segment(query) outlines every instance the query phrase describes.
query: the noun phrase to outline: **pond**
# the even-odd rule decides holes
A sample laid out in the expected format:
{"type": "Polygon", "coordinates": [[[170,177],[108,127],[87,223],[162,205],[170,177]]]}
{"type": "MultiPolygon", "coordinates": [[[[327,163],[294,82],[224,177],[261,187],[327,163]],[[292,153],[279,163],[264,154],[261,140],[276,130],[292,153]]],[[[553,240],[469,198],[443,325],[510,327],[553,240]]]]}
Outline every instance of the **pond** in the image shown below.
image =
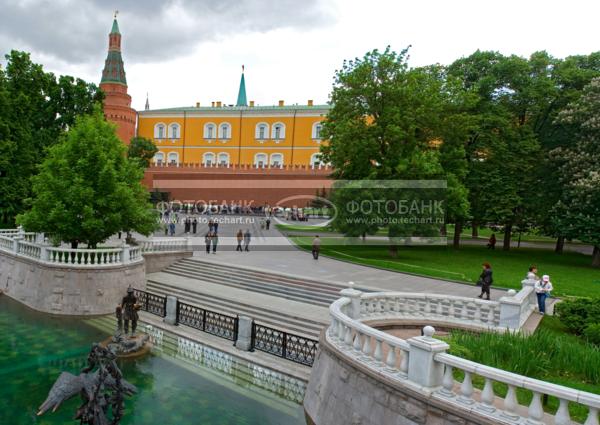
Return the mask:
{"type": "MultiPolygon", "coordinates": [[[[156,345],[151,354],[137,360],[120,360],[119,365],[126,379],[138,388],[138,393],[126,400],[126,410],[122,425],[215,424],[242,425],[302,425],[306,424],[300,403],[304,387],[301,382],[190,341],[141,325],[151,333],[156,345]]],[[[84,366],[91,344],[106,338],[112,325],[112,319],[98,319],[88,320],[50,316],[33,311],[5,296],[0,297],[0,424],[20,425],[31,424],[78,424],[72,418],[80,402],[79,395],[63,404],[56,413],[48,412],[39,418],[35,412],[62,370],[77,374],[84,366]]]]}

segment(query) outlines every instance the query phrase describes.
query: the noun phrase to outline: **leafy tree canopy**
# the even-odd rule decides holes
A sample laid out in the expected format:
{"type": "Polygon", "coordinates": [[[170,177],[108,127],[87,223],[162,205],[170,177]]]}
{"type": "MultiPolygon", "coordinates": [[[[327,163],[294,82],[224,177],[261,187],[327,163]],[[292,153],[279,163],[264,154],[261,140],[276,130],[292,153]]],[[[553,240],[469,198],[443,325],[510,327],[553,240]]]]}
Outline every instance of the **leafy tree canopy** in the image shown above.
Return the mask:
{"type": "Polygon", "coordinates": [[[142,137],[133,137],[130,142],[128,147],[127,156],[132,159],[136,159],[140,163],[143,168],[147,168],[150,164],[151,161],[158,150],[155,144],[149,139],[142,137]]]}
{"type": "Polygon", "coordinates": [[[115,133],[115,126],[105,121],[101,110],[97,106],[91,115],[83,115],[75,119],[75,124],[61,138],[60,142],[50,147],[47,156],[39,168],[39,174],[33,178],[33,197],[30,211],[17,217],[17,221],[29,231],[46,232],[52,235],[54,239],[69,242],[76,247],[78,242],[85,242],[89,247],[94,247],[119,231],[135,231],[147,235],[155,228],[156,220],[149,203],[147,192],[140,182],[144,172],[138,162],[127,158],[125,147],[115,133]]]}

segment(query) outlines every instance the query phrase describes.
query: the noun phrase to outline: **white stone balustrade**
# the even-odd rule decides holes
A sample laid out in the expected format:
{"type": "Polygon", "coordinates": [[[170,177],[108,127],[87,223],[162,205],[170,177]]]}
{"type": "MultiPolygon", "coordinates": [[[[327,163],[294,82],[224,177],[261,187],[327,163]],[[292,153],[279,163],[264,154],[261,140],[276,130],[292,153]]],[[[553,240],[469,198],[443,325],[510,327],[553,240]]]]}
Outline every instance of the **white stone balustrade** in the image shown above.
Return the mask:
{"type": "MultiPolygon", "coordinates": [[[[75,249],[51,246],[43,242],[43,235],[30,232],[25,232],[21,229],[0,230],[0,250],[22,257],[32,259],[45,264],[73,267],[77,268],[114,266],[142,262],[142,246],[131,246],[124,244],[120,247],[96,249],[75,249]]],[[[179,246],[181,242],[177,241],[174,245],[179,246]]]]}
{"type": "Polygon", "coordinates": [[[141,241],[139,247],[140,245],[142,253],[161,252],[180,252],[192,249],[189,246],[189,242],[188,238],[182,238],[170,237],[168,238],[151,238],[145,241],[141,241]]]}
{"type": "Polygon", "coordinates": [[[342,297],[330,305],[331,323],[325,334],[326,341],[344,356],[372,370],[376,376],[384,376],[447,404],[454,409],[463,409],[494,420],[498,423],[539,425],[550,423],[557,425],[573,424],[569,415],[569,403],[584,405],[589,411],[584,425],[599,425],[600,396],[530,378],[463,359],[447,353],[448,345],[443,341],[433,338],[434,330],[431,326],[424,327],[422,336],[404,340],[369,326],[365,322],[392,320],[420,319],[424,321],[435,321],[449,327],[470,323],[470,327],[496,331],[506,331],[506,324],[513,325],[509,329],[519,329],[532,312],[531,287],[526,284],[520,293],[509,292],[498,302],[492,302],[440,295],[392,292],[376,293],[361,293],[352,287],[341,291],[342,297]],[[542,401],[544,394],[559,399],[559,409],[554,413],[544,412],[542,401]],[[527,406],[520,405],[517,399],[517,389],[531,392],[533,401],[527,406]],[[494,393],[494,383],[506,384],[507,394],[501,399],[494,393]],[[482,377],[485,382],[481,391],[475,389],[473,383],[474,376],[482,377]],[[456,369],[465,373],[462,382],[456,382],[453,373],[456,369]]]}

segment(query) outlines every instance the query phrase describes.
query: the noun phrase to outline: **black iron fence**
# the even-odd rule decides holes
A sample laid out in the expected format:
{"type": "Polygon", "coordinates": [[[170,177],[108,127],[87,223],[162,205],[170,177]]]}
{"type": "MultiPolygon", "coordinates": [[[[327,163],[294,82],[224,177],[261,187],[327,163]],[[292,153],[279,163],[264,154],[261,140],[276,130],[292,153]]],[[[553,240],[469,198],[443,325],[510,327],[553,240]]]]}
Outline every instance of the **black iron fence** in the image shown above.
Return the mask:
{"type": "Polygon", "coordinates": [[[226,315],[208,310],[181,302],[178,302],[177,309],[177,318],[176,323],[186,325],[199,330],[227,339],[234,341],[237,339],[238,322],[238,318],[226,315]]]}
{"type": "MultiPolygon", "coordinates": [[[[254,323],[252,325],[251,348],[271,354],[305,365],[312,366],[318,349],[318,341],[254,323]]],[[[239,318],[212,311],[185,303],[177,300],[175,324],[187,326],[236,342],[238,334],[239,318]]],[[[134,294],[137,298],[142,310],[161,317],[166,317],[166,309],[167,297],[135,289],[134,294]]]]}
{"type": "Polygon", "coordinates": [[[161,317],[166,317],[166,297],[159,295],[140,290],[134,289],[134,294],[138,301],[138,304],[140,304],[142,310],[161,317]]]}
{"type": "Polygon", "coordinates": [[[252,329],[252,347],[257,350],[263,351],[283,358],[289,360],[309,366],[313,365],[318,347],[318,341],[254,323],[252,329]]]}

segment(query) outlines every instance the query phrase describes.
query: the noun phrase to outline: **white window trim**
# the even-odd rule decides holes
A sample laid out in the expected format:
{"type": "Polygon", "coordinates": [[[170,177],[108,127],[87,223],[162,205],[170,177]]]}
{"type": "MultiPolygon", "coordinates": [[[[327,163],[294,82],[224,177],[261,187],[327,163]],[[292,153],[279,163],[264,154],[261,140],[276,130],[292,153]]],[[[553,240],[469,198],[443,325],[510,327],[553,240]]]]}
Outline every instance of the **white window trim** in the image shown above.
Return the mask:
{"type": "Polygon", "coordinates": [[[154,139],[161,140],[161,141],[167,138],[166,136],[167,134],[167,126],[165,123],[161,122],[154,124],[154,139]],[[158,130],[159,126],[163,126],[164,136],[165,137],[160,138],[158,132],[158,130]]]}
{"type": "Polygon", "coordinates": [[[165,162],[165,157],[164,152],[160,151],[156,153],[153,159],[155,164],[159,164],[159,160],[161,165],[162,164],[165,162]]]}
{"type": "Polygon", "coordinates": [[[285,140],[286,136],[286,127],[284,123],[280,122],[275,122],[271,127],[271,139],[278,141],[283,140],[285,140]],[[276,127],[280,125],[281,129],[278,139],[276,136],[276,127]]]}
{"type": "Polygon", "coordinates": [[[322,167],[326,165],[319,157],[322,154],[318,153],[315,153],[311,155],[310,162],[310,166],[313,168],[318,168],[322,167]]]}
{"type": "Polygon", "coordinates": [[[258,162],[259,164],[258,157],[260,156],[264,156],[265,160],[264,162],[263,160],[263,166],[259,168],[264,168],[268,166],[269,160],[269,155],[265,153],[259,152],[254,155],[254,166],[258,168],[259,167],[258,162]]]}
{"type": "Polygon", "coordinates": [[[284,161],[284,157],[283,153],[274,153],[270,155],[269,162],[269,166],[274,167],[275,165],[272,163],[274,162],[273,157],[278,157],[280,158],[280,162],[278,166],[279,168],[283,167],[284,161]]]}
{"type": "Polygon", "coordinates": [[[322,125],[323,127],[322,121],[317,122],[313,123],[311,136],[313,140],[317,141],[321,141],[322,140],[321,136],[317,137],[317,131],[316,133],[317,126],[321,126],[321,132],[322,130],[322,125]]]}
{"type": "Polygon", "coordinates": [[[202,164],[206,166],[214,166],[215,163],[217,159],[216,154],[215,156],[214,152],[204,152],[202,158],[202,164]],[[210,155],[212,156],[211,163],[210,165],[207,165],[207,156],[210,155]]]}
{"type": "Polygon", "coordinates": [[[171,140],[177,140],[181,138],[181,127],[179,123],[173,122],[168,125],[167,129],[168,135],[167,133],[167,138],[171,140]],[[177,127],[177,137],[173,137],[172,132],[172,127],[175,126],[177,127]]]}
{"type": "Polygon", "coordinates": [[[208,122],[204,124],[203,133],[203,138],[211,141],[216,139],[217,134],[217,130],[218,128],[216,124],[212,122],[208,122]],[[209,137],[208,132],[208,130],[211,125],[213,128],[213,137],[209,137]]]}
{"type": "Polygon", "coordinates": [[[179,165],[179,153],[177,152],[171,151],[173,152],[169,152],[167,156],[167,163],[170,164],[171,164],[171,156],[174,155],[175,155],[176,161],[175,159],[175,164],[179,165]]]}
{"type": "Polygon", "coordinates": [[[255,129],[255,139],[261,141],[268,140],[269,138],[269,132],[270,128],[268,123],[264,122],[260,122],[256,124],[255,129]],[[261,126],[265,126],[265,137],[261,138],[260,135],[260,131],[259,131],[261,126]]]}
{"type": "Polygon", "coordinates": [[[227,168],[230,164],[230,154],[226,152],[219,152],[217,155],[216,160],[218,165],[221,166],[221,161],[220,159],[221,155],[225,155],[227,159],[226,162],[225,166],[227,166],[227,168]]]}
{"type": "Polygon", "coordinates": [[[218,131],[218,139],[223,140],[230,140],[231,138],[232,129],[231,125],[227,122],[222,122],[224,123],[219,124],[218,131]],[[223,137],[223,128],[226,127],[228,133],[228,137],[223,137]]]}

